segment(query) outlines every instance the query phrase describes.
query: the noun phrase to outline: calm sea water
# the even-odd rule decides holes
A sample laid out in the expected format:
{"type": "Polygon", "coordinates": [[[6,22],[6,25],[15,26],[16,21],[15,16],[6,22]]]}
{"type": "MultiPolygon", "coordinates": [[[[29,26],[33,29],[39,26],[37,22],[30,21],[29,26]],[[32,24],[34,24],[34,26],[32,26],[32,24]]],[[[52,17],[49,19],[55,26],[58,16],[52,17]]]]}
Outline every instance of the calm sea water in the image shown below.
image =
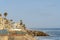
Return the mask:
{"type": "Polygon", "coordinates": [[[32,28],[32,30],[35,30],[42,31],[50,35],[51,36],[41,36],[37,37],[36,36],[37,40],[60,40],[60,28],[32,28]]]}

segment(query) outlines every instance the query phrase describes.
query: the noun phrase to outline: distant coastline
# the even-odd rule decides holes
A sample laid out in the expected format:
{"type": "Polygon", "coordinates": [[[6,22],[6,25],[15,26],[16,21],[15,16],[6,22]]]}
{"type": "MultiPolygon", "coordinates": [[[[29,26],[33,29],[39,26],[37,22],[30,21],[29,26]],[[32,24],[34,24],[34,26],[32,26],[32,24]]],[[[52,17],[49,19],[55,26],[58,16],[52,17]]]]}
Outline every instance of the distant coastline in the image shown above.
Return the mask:
{"type": "Polygon", "coordinates": [[[60,28],[30,28],[28,29],[34,30],[38,29],[39,30],[60,30],[60,28]]]}

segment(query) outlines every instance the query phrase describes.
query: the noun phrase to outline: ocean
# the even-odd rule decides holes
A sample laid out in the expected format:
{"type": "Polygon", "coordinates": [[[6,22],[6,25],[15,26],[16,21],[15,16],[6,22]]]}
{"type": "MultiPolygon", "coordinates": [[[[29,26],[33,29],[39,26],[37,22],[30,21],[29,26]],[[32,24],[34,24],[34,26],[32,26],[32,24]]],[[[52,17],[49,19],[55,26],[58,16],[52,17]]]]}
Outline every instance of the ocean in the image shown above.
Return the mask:
{"type": "Polygon", "coordinates": [[[35,38],[38,40],[60,40],[60,28],[31,28],[31,30],[43,31],[45,33],[49,34],[51,36],[39,36],[35,38]]]}

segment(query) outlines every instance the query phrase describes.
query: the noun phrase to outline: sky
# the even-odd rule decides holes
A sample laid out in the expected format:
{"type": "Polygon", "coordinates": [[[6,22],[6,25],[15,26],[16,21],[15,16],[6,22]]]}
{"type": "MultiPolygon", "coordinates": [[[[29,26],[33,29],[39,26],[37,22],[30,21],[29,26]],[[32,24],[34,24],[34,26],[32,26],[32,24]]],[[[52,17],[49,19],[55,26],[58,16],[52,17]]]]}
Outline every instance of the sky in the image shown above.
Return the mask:
{"type": "Polygon", "coordinates": [[[14,21],[19,22],[21,20],[23,20],[23,23],[27,26],[25,27],[32,28],[60,28],[60,0],[0,0],[0,13],[3,14],[5,13],[3,12],[7,12],[8,14],[7,18],[9,19],[13,19],[14,21]]]}

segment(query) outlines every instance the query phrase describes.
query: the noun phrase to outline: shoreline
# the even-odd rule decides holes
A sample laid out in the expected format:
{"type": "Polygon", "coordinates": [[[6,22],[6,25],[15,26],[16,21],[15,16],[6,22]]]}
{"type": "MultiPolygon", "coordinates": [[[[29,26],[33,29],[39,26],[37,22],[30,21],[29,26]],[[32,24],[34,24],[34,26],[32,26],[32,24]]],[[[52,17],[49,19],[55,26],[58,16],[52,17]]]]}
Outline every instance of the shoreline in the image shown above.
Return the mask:
{"type": "Polygon", "coordinates": [[[48,34],[41,31],[31,30],[27,30],[27,32],[29,35],[36,36],[50,36],[48,34]]]}

